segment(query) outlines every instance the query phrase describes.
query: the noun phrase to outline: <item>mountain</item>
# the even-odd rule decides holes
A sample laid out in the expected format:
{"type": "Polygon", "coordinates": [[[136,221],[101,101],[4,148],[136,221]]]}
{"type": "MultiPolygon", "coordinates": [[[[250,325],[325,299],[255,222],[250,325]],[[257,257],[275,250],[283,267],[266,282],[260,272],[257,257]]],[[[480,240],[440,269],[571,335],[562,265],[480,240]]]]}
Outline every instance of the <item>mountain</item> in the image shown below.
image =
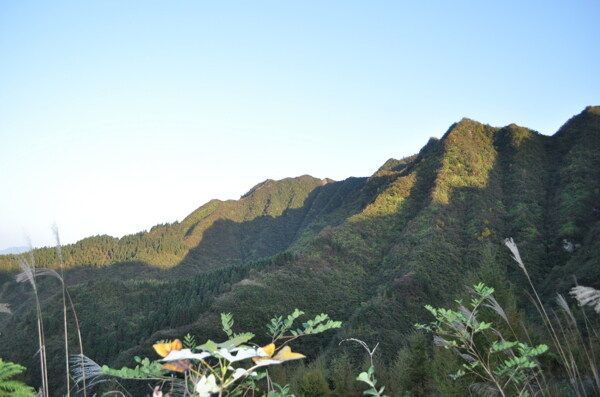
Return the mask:
{"type": "MultiPolygon", "coordinates": [[[[337,182],[327,179],[322,180],[305,175],[297,178],[287,178],[279,181],[267,180],[255,186],[238,200],[213,200],[194,211],[181,222],[155,226],[149,231],[126,236],[120,239],[104,235],[87,238],[61,249],[65,268],[84,266],[100,267],[129,262],[142,262],[156,268],[178,268],[171,273],[187,275],[228,265],[243,263],[276,254],[285,250],[309,228],[320,228],[315,223],[336,223],[334,212],[351,209],[337,207],[348,193],[362,183],[366,178],[352,178],[343,182],[337,182]]],[[[59,268],[56,250],[52,248],[43,248],[35,250],[37,266],[59,268]]],[[[0,258],[0,269],[17,270],[13,257],[0,258]]]]}
{"type": "Polygon", "coordinates": [[[0,255],[17,255],[28,251],[31,249],[28,247],[9,247],[0,251],[0,255]]]}
{"type": "MultiPolygon", "coordinates": [[[[404,159],[389,159],[370,177],[333,181],[304,176],[260,183],[238,200],[212,201],[202,206],[179,223],[159,225],[148,231],[117,239],[107,236],[92,237],[62,248],[67,271],[63,274],[79,313],[86,354],[99,362],[117,366],[129,364],[133,355],[151,355],[149,347],[155,340],[182,336],[189,332],[218,340],[219,312],[231,312],[244,330],[258,330],[274,314],[286,314],[298,306],[310,315],[325,312],[346,323],[338,334],[328,339],[312,340],[300,350],[315,358],[321,351],[336,352],[337,342],[346,337],[360,338],[373,346],[379,342],[382,360],[393,361],[415,322],[428,320],[423,304],[442,305],[464,294],[466,286],[482,280],[496,288],[501,302],[518,305],[527,282],[503,245],[504,238],[513,237],[518,244],[530,275],[546,298],[564,292],[576,282],[599,287],[600,272],[600,107],[589,107],[565,123],[555,135],[549,137],[513,124],[498,129],[466,118],[452,125],[441,139],[431,138],[418,154],[404,159]]],[[[0,318],[0,357],[29,365],[31,379],[36,379],[33,311],[26,286],[12,283],[10,273],[16,267],[9,255],[0,261],[5,272],[0,275],[0,302],[10,302],[14,315],[0,318]]],[[[47,335],[59,335],[62,322],[55,280],[43,280],[47,335]]],[[[37,265],[59,268],[55,249],[35,249],[37,265]]],[[[53,362],[60,369],[59,348],[53,362]]]]}

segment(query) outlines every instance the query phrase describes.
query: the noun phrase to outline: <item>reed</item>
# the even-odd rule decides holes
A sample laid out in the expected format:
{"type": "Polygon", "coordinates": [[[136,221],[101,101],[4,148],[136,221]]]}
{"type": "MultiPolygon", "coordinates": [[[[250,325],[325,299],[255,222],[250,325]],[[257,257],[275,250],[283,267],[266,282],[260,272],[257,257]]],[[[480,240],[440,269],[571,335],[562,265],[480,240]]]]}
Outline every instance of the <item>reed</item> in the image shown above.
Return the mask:
{"type": "MultiPolygon", "coordinates": [[[[22,255],[19,262],[22,272],[16,276],[16,282],[28,282],[32,287],[36,308],[36,315],[40,361],[41,379],[41,388],[38,394],[43,397],[50,397],[48,378],[48,372],[45,336],[42,311],[39,295],[39,287],[37,281],[37,277],[44,277],[48,276],[58,280],[61,287],[64,336],[65,366],[65,378],[66,396],[71,397],[71,385],[73,381],[71,375],[71,364],[69,350],[69,326],[68,311],[71,311],[76,330],[79,350],[79,355],[82,359],[77,361],[77,365],[84,365],[83,359],[84,355],[83,344],[79,320],[75,308],[74,304],[65,282],[64,275],[64,263],[58,230],[55,225],[53,229],[56,241],[56,245],[57,257],[59,262],[60,274],[56,271],[52,269],[35,267],[35,259],[32,248],[29,252],[28,258],[22,255]]],[[[87,393],[85,371],[81,371],[83,379],[77,379],[82,385],[83,396],[87,397],[87,393]]]]}
{"type": "MultiPolygon", "coordinates": [[[[563,314],[562,318],[554,311],[546,310],[524,264],[519,253],[517,246],[512,239],[506,239],[505,244],[513,254],[513,258],[525,275],[527,279],[532,292],[531,299],[537,311],[541,318],[568,381],[572,392],[577,397],[600,396],[600,379],[598,368],[598,362],[595,356],[596,345],[600,341],[594,327],[590,326],[590,322],[582,311],[586,327],[585,331],[580,329],[573,313],[564,297],[558,295],[556,302],[563,314]]],[[[600,291],[587,287],[576,286],[570,292],[578,301],[581,306],[586,305],[593,306],[596,312],[600,312],[600,291]]]]}
{"type": "Polygon", "coordinates": [[[22,255],[19,262],[19,265],[23,271],[16,276],[16,282],[28,282],[33,288],[36,310],[39,352],[41,376],[41,387],[39,394],[43,397],[49,397],[48,384],[48,375],[46,353],[46,347],[43,323],[42,313],[36,277],[39,271],[40,270],[35,268],[35,261],[33,253],[33,249],[29,251],[29,259],[22,255]]]}

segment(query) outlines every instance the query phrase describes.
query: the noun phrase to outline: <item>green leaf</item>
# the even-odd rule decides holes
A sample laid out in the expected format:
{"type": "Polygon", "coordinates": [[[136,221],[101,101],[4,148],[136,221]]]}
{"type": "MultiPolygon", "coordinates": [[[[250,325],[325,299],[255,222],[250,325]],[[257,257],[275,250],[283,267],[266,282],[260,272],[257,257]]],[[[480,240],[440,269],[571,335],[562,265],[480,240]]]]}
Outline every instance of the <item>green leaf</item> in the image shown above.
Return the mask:
{"type": "Polygon", "coordinates": [[[188,334],[185,335],[183,342],[183,347],[186,348],[193,349],[196,347],[196,343],[197,344],[194,336],[188,333],[188,334]]]}
{"type": "Polygon", "coordinates": [[[465,375],[466,373],[463,369],[459,369],[455,374],[451,374],[448,376],[454,380],[455,380],[465,375]]]}
{"type": "Polygon", "coordinates": [[[197,346],[197,349],[200,349],[207,352],[212,353],[216,352],[219,348],[219,347],[216,343],[211,340],[208,340],[207,342],[201,345],[197,346]]]}
{"type": "Polygon", "coordinates": [[[20,381],[9,379],[25,370],[25,367],[11,362],[6,362],[0,359],[0,396],[22,397],[36,397],[37,395],[32,387],[28,386],[20,381]]]}
{"type": "Polygon", "coordinates": [[[234,323],[233,316],[231,313],[221,313],[221,319],[223,331],[228,335],[226,336],[230,337],[230,338],[234,336],[234,334],[232,330],[232,327],[234,323]]]}
{"type": "Polygon", "coordinates": [[[368,384],[371,384],[371,381],[367,372],[363,372],[359,374],[356,379],[358,381],[364,382],[368,384]]]}
{"type": "Polygon", "coordinates": [[[228,350],[230,350],[242,344],[247,342],[255,336],[253,333],[242,333],[244,334],[239,334],[232,338],[224,342],[218,344],[216,345],[220,348],[224,348],[228,350]]]}
{"type": "Polygon", "coordinates": [[[511,342],[507,341],[501,342],[494,341],[491,347],[491,351],[494,352],[500,352],[511,348],[517,345],[517,342],[511,342]]]}
{"type": "Polygon", "coordinates": [[[105,365],[101,368],[102,373],[112,376],[123,378],[137,379],[152,378],[163,377],[166,372],[158,362],[152,362],[146,357],[145,359],[141,360],[141,366],[139,365],[134,368],[123,367],[119,370],[111,368],[105,365]]]}

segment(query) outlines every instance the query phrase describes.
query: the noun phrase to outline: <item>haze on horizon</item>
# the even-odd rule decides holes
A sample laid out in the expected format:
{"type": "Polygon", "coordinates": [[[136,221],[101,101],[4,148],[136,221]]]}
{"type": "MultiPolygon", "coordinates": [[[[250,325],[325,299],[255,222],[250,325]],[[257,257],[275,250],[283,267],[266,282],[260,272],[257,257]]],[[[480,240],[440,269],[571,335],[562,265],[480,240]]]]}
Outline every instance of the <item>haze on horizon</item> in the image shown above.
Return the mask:
{"type": "Polygon", "coordinates": [[[352,176],[369,176],[390,157],[400,158],[416,153],[431,136],[440,137],[451,124],[464,116],[499,127],[513,122],[551,136],[565,121],[589,105],[599,105],[600,81],[596,76],[599,69],[600,5],[597,1],[551,2],[421,2],[417,4],[390,1],[364,2],[144,2],[114,1],[92,2],[61,1],[45,2],[22,1],[0,4],[0,166],[4,194],[0,198],[0,249],[22,245],[45,246],[55,244],[51,226],[57,223],[63,243],[72,243],[88,236],[103,234],[120,236],[148,229],[155,224],[179,220],[210,199],[237,199],[260,181],[304,175],[340,180],[352,176]]]}

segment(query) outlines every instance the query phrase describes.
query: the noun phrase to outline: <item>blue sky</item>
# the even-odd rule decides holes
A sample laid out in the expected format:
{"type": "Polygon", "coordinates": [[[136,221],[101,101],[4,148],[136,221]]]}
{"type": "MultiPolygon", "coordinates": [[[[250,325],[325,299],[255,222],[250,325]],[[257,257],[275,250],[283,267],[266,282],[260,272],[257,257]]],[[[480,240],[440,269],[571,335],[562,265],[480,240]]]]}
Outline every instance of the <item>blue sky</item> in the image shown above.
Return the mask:
{"type": "Polygon", "coordinates": [[[179,220],[210,199],[236,199],[260,181],[307,174],[339,180],[352,176],[369,176],[390,157],[399,158],[416,153],[431,136],[441,137],[451,123],[465,117],[496,126],[516,123],[550,135],[587,105],[600,105],[599,1],[425,1],[419,2],[385,1],[30,1],[0,2],[0,173],[3,193],[0,197],[0,247],[53,245],[52,224],[57,224],[65,244],[99,233],[120,236],[150,228],[154,224],[179,220]]]}

